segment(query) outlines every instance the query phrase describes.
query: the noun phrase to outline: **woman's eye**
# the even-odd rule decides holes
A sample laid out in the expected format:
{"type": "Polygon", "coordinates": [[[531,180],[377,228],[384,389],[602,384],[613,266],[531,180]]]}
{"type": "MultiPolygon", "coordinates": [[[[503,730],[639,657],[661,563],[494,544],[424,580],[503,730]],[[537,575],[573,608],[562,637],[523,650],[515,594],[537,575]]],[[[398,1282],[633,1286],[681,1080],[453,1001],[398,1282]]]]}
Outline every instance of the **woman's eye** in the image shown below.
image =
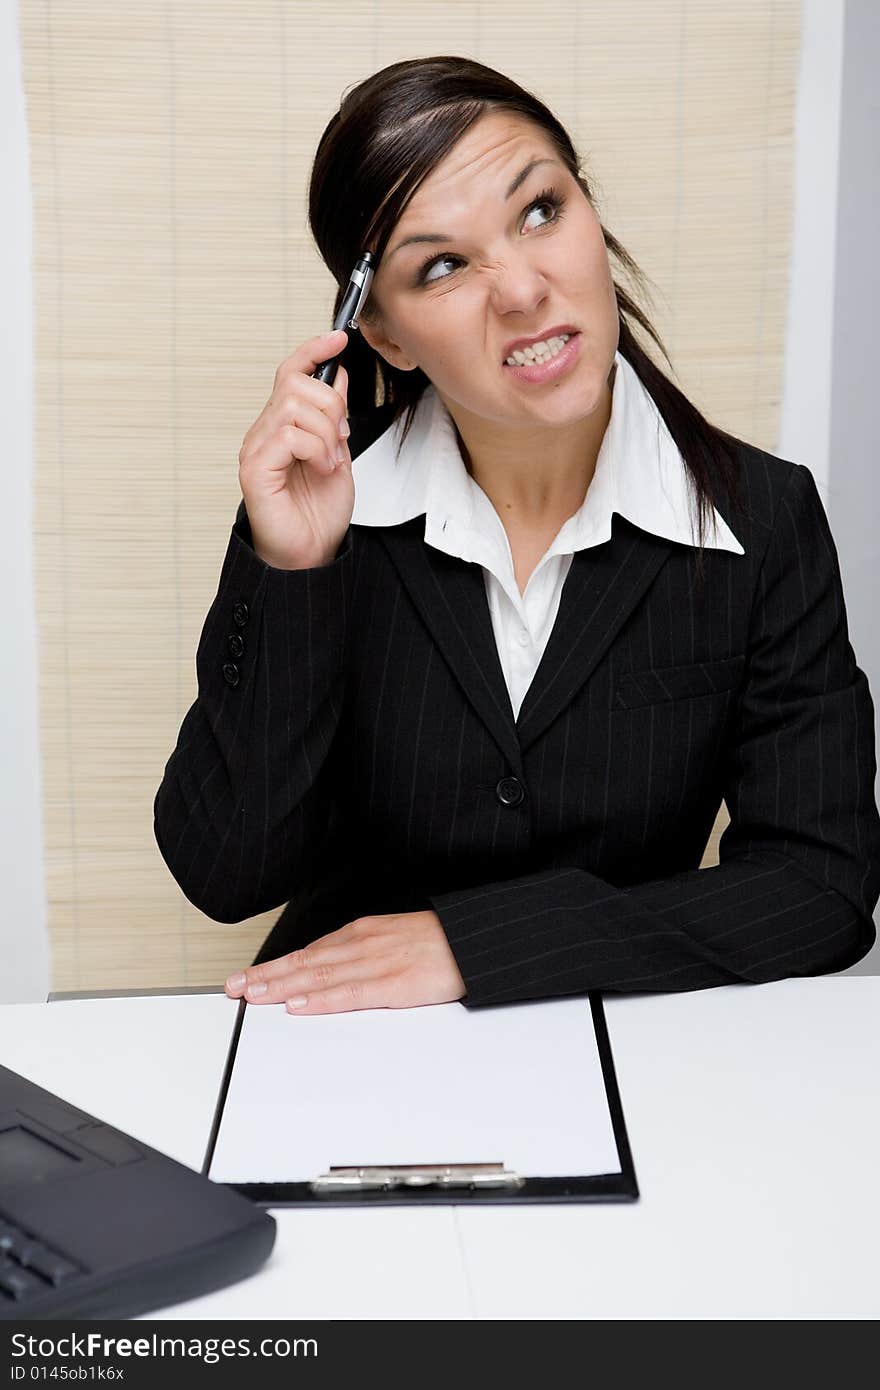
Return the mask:
{"type": "MultiPolygon", "coordinates": [[[[445,254],[430,259],[424,263],[417,280],[418,284],[432,284],[449,277],[444,274],[435,276],[429,273],[446,262],[455,262],[461,259],[451,254],[445,254]]],[[[551,216],[538,225],[547,225],[559,219],[561,215],[562,201],[559,197],[544,194],[529,205],[526,211],[527,218],[534,211],[542,208],[551,210],[551,216]]]]}
{"type": "Polygon", "coordinates": [[[431,283],[432,279],[441,278],[448,278],[444,276],[434,277],[427,274],[428,270],[440,265],[446,261],[454,261],[459,259],[451,255],[445,255],[434,259],[427,264],[425,271],[420,278],[420,283],[431,283]]]}
{"type": "MultiPolygon", "coordinates": [[[[552,200],[544,199],[531,205],[529,213],[536,208],[550,208],[555,212],[558,205],[552,200]]],[[[553,220],[553,215],[546,220],[551,221],[553,220]]]]}

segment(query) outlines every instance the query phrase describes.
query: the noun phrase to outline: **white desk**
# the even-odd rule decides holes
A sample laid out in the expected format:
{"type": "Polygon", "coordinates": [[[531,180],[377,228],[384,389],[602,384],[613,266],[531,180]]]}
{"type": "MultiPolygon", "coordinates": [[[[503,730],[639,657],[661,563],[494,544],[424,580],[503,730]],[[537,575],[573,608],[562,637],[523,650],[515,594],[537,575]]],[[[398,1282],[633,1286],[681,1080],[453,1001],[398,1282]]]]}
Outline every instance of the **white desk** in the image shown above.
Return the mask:
{"type": "MultiPolygon", "coordinates": [[[[151,1318],[649,1318],[876,1318],[880,1313],[877,1257],[880,1246],[880,977],[834,976],[751,987],[739,986],[678,995],[605,998],[606,1015],[641,1197],[634,1204],[279,1209],[276,1248],[259,1274],[226,1290],[147,1315],[151,1318]]],[[[221,993],[71,1001],[0,1007],[0,1062],[199,1170],[237,1004],[221,993]]]]}

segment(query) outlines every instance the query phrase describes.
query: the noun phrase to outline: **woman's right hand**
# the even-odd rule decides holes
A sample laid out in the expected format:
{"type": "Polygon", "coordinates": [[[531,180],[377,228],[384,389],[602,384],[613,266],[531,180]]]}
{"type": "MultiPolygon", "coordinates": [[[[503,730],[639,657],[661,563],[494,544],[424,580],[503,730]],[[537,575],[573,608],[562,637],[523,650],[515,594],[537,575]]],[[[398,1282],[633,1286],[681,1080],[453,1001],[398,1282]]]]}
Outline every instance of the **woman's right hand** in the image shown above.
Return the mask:
{"type": "Polygon", "coordinates": [[[323,361],[344,350],[348,334],[342,329],[307,340],[277,368],[272,396],[246,434],[239,455],[239,477],[255,551],[270,566],[285,569],[309,568],[331,563],[344,537],[354,509],[354,487],[347,439],[339,434],[342,421],[347,435],[347,371],[340,364],[333,386],[312,378],[311,372],[323,361]],[[343,461],[337,465],[337,450],[341,452],[343,461]]]}

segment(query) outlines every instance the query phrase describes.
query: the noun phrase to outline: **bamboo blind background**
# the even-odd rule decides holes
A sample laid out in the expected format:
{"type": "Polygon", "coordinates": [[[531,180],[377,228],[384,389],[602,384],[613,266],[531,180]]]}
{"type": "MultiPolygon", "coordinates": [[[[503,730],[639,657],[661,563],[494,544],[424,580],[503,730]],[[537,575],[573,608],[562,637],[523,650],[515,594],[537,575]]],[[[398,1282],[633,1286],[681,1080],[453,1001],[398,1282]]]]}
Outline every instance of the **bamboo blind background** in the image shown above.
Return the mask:
{"type": "MultiPolygon", "coordinates": [[[[572,132],[605,221],[657,286],[652,312],[684,389],[714,421],[773,451],[781,397],[800,0],[593,0],[542,7],[519,0],[486,3],[359,0],[334,4],[331,24],[324,0],[142,0],[136,8],[99,0],[21,0],[20,20],[32,169],[35,315],[35,554],[40,645],[45,858],[54,990],[211,984],[250,958],[281,909],[236,925],[214,923],[187,902],[161,860],[152,835],[152,802],[184,713],[196,695],[195,654],[240,497],[237,476],[240,441],[270,394],[275,367],[298,343],[328,326],[334,287],[309,238],[306,219],[306,180],[318,138],[346,88],[396,59],[451,52],[476,57],[538,92],[572,132]]],[[[727,817],[723,806],[702,862],[712,865],[727,817]]]]}

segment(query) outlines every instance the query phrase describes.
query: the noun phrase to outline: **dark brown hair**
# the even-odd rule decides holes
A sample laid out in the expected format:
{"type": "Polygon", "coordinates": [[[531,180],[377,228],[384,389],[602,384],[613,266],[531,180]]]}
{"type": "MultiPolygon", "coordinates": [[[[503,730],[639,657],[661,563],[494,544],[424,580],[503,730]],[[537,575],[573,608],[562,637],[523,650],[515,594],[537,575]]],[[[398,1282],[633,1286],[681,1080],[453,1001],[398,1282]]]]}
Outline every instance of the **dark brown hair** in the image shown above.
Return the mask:
{"type": "MultiPolygon", "coordinates": [[[[491,111],[507,111],[529,120],[547,137],[593,207],[594,201],[573,145],[563,126],[539,99],[496,70],[467,58],[445,55],[399,61],[384,68],[347,92],[319,140],[309,182],[309,222],[318,250],[338,284],[333,313],[337,313],[355,261],[367,248],[373,251],[378,266],[402,211],[420,184],[477,120],[491,111]]],[[[634,337],[629,320],[634,320],[655,343],[671,366],[666,348],[643,308],[614,280],[619,316],[619,352],[630,364],[653,399],[684,459],[696,495],[699,545],[698,567],[701,571],[706,522],[717,498],[714,482],[720,480],[734,508],[739,506],[740,440],[710,423],[654,362],[634,337]]],[[[429,378],[418,367],[405,371],[394,368],[356,332],[351,332],[340,360],[349,374],[348,404],[351,415],[385,406],[389,424],[407,411],[401,438],[406,436],[429,378]]],[[[624,247],[600,222],[607,251],[618,261],[645,299],[647,278],[624,247]]],[[[371,318],[369,299],[361,317],[371,318]]]]}

